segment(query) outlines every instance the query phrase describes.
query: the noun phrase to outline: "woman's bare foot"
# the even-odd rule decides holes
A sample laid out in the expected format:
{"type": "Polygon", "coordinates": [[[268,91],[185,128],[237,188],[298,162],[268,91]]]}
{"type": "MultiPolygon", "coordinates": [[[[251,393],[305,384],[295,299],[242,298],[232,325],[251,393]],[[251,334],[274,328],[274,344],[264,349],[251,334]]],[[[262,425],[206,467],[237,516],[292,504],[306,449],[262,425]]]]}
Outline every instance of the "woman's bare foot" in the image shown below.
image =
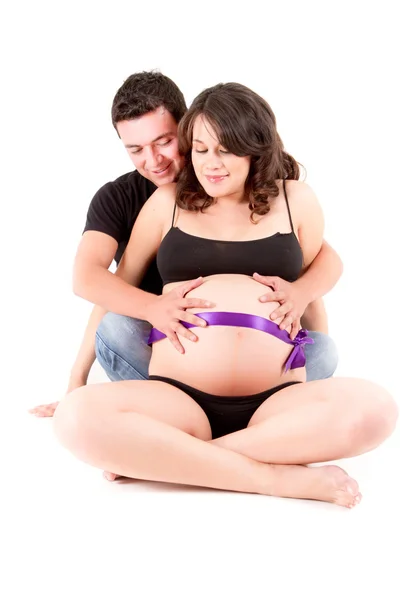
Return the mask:
{"type": "MultiPolygon", "coordinates": [[[[343,469],[333,465],[318,467],[310,467],[286,465],[264,465],[274,470],[274,481],[262,493],[274,496],[317,500],[334,503],[341,506],[352,508],[360,502],[362,497],[356,481],[349,476],[343,469]]],[[[104,470],[103,477],[111,482],[123,476],[104,470]]]]}
{"type": "Polygon", "coordinates": [[[342,469],[333,465],[318,467],[293,466],[273,465],[276,476],[272,489],[272,495],[276,496],[307,499],[312,499],[334,503],[341,506],[352,508],[360,502],[362,497],[359,491],[357,482],[353,479],[342,469]]]}

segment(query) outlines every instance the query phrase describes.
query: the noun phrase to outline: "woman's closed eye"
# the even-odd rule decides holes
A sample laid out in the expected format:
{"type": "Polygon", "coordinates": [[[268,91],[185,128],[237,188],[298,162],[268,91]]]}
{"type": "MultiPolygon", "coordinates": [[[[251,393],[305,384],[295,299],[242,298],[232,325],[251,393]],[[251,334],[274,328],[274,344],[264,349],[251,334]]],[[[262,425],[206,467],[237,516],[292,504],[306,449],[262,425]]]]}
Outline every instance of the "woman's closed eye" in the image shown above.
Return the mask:
{"type": "MultiPolygon", "coordinates": [[[[208,152],[208,150],[204,150],[194,149],[195,152],[200,154],[204,154],[208,152]]],[[[230,152],[229,151],[220,149],[219,152],[222,154],[230,154],[230,152]]]]}

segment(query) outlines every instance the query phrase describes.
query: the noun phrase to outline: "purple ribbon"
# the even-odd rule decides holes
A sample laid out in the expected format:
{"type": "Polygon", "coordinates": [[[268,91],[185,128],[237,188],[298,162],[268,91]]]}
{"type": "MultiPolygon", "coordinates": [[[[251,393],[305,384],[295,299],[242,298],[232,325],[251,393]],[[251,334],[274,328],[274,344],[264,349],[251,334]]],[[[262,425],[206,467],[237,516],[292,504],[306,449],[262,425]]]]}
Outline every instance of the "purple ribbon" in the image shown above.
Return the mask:
{"type": "MultiPolygon", "coordinates": [[[[305,344],[314,344],[314,340],[308,336],[308,331],[305,329],[301,329],[293,341],[286,330],[281,330],[277,324],[263,317],[244,313],[222,312],[202,312],[195,315],[205,320],[209,326],[232,326],[249,328],[258,330],[274,336],[285,342],[294,346],[294,347],[285,364],[285,373],[289,370],[304,367],[306,362],[304,348],[305,344]]],[[[150,345],[165,338],[166,335],[153,327],[149,337],[148,344],[150,345]]],[[[182,321],[182,324],[188,329],[196,327],[196,325],[182,321]]]]}

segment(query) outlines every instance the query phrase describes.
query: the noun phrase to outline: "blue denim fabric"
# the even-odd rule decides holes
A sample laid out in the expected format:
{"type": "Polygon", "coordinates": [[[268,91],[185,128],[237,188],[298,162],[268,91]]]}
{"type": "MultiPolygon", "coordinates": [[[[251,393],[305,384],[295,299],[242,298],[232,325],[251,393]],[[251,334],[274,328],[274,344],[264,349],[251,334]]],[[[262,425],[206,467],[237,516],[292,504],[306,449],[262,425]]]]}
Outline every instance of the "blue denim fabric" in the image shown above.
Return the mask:
{"type": "MultiPolygon", "coordinates": [[[[103,319],[96,333],[96,357],[111,381],[125,380],[143,380],[148,379],[148,367],[152,350],[146,343],[152,327],[148,322],[108,312],[103,319]]],[[[310,331],[309,335],[314,339],[315,343],[306,345],[306,365],[307,381],[330,378],[337,368],[338,356],[335,344],[331,338],[323,333],[310,331]]]]}
{"type": "Polygon", "coordinates": [[[314,344],[308,344],[305,346],[306,362],[306,371],[307,381],[320,380],[332,377],[338,366],[338,352],[334,341],[326,334],[316,331],[309,331],[309,336],[314,339],[314,344]]]}
{"type": "Polygon", "coordinates": [[[101,322],[96,333],[96,357],[111,381],[128,380],[148,380],[148,367],[151,355],[151,347],[146,344],[152,327],[149,322],[111,313],[107,313],[101,322]]]}

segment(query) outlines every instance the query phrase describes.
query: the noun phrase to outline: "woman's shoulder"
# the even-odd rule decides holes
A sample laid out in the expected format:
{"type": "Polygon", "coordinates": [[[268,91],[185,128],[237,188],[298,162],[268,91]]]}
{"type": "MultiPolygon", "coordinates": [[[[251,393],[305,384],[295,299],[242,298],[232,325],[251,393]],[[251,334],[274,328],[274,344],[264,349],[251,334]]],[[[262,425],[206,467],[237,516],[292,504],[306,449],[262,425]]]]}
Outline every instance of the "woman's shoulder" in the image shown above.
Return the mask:
{"type": "MultiPolygon", "coordinates": [[[[315,196],[315,194],[311,186],[303,181],[295,180],[285,180],[285,186],[287,194],[289,200],[292,198],[299,199],[303,199],[315,196]]],[[[283,182],[282,179],[279,183],[281,188],[283,188],[283,182]]]]}
{"type": "Polygon", "coordinates": [[[161,207],[165,205],[170,206],[175,205],[176,193],[176,183],[170,183],[161,186],[151,195],[145,204],[156,207],[161,207]]]}
{"type": "Polygon", "coordinates": [[[176,183],[170,183],[159,187],[148,199],[144,204],[141,211],[142,217],[150,216],[162,222],[171,215],[175,204],[176,194],[176,183]]]}
{"type": "MultiPolygon", "coordinates": [[[[286,193],[290,207],[296,214],[297,210],[299,214],[304,213],[304,211],[310,211],[319,210],[319,201],[314,191],[311,186],[303,181],[293,180],[285,180],[286,193]]],[[[281,188],[283,185],[283,181],[280,182],[281,188]]]]}

